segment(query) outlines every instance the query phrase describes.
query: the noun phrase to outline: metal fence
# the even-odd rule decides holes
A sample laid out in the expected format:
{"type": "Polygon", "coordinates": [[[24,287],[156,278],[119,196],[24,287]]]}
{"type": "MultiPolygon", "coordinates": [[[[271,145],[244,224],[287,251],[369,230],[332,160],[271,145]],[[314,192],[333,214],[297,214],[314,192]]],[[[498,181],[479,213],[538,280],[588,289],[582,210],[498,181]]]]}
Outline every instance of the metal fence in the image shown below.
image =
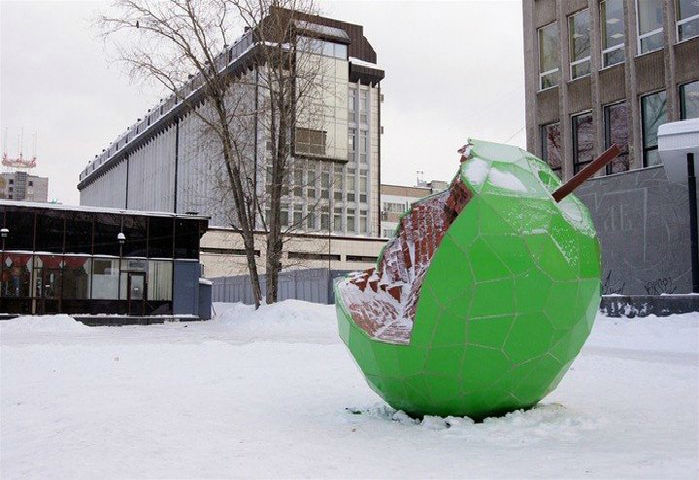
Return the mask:
{"type": "MultiPolygon", "coordinates": [[[[334,281],[350,272],[346,270],[332,270],[318,268],[314,269],[307,269],[286,271],[279,274],[278,287],[278,300],[295,299],[316,303],[329,304],[334,303],[334,294],[333,289],[334,281]]],[[[240,302],[248,304],[254,303],[252,292],[248,275],[209,278],[213,284],[213,302],[240,302]]],[[[263,298],[266,294],[266,276],[262,274],[260,280],[263,298]]]]}

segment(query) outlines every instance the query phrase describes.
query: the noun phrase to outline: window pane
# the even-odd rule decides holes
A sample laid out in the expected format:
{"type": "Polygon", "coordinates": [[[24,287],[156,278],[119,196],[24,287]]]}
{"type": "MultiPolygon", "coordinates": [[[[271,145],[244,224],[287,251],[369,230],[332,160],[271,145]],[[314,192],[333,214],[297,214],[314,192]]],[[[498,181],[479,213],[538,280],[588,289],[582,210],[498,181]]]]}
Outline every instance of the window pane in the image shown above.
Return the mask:
{"type": "Polygon", "coordinates": [[[199,242],[199,224],[197,220],[176,219],[175,232],[175,258],[183,258],[194,259],[198,258],[199,242]]]}
{"type": "Polygon", "coordinates": [[[92,218],[88,213],[74,212],[67,212],[66,219],[65,242],[65,253],[92,254],[92,218]]]}
{"type": "Polygon", "coordinates": [[[694,37],[699,35],[699,17],[696,17],[691,20],[678,25],[678,36],[679,41],[683,41],[694,37]]]}
{"type": "Polygon", "coordinates": [[[63,261],[64,265],[63,278],[63,299],[90,299],[91,266],[91,261],[89,257],[72,257],[66,256],[63,261]]]}
{"type": "Polygon", "coordinates": [[[94,250],[95,254],[119,256],[119,243],[117,237],[121,230],[121,219],[118,215],[101,213],[95,215],[94,236],[94,250]]]}
{"type": "Polygon", "coordinates": [[[5,219],[4,228],[9,230],[5,243],[5,250],[25,250],[30,251],[34,250],[33,246],[34,234],[34,212],[23,208],[7,206],[5,212],[5,219]]]}
{"type": "Polygon", "coordinates": [[[645,166],[649,166],[656,165],[660,163],[657,153],[657,134],[658,126],[666,122],[666,92],[662,91],[655,94],[642,97],[642,118],[643,136],[644,162],[645,166]],[[655,149],[655,153],[650,153],[655,149]]]}
{"type": "Polygon", "coordinates": [[[126,238],[123,247],[123,256],[138,257],[146,257],[147,255],[146,247],[147,233],[147,221],[146,217],[134,216],[124,216],[122,230],[126,238]]]}
{"type": "MultiPolygon", "coordinates": [[[[559,68],[560,61],[559,56],[558,26],[556,22],[539,29],[539,53],[540,73],[551,71],[559,68]]],[[[550,77],[546,79],[546,85],[542,82],[541,88],[545,88],[558,84],[558,78],[550,77]]]]}
{"type": "Polygon", "coordinates": [[[574,173],[576,173],[588,163],[593,160],[593,142],[594,134],[592,122],[592,115],[589,113],[580,115],[573,116],[573,140],[574,162],[574,173]]]}
{"type": "Polygon", "coordinates": [[[603,53],[603,57],[604,67],[625,61],[625,54],[623,46],[625,41],[625,27],[623,11],[623,0],[607,0],[600,3],[600,20],[602,32],[602,48],[603,52],[612,47],[620,47],[615,50],[603,53]]]}
{"type": "Polygon", "coordinates": [[[168,301],[172,300],[172,261],[154,261],[150,260],[148,267],[147,296],[148,300],[159,301],[168,301]]]}
{"type": "Polygon", "coordinates": [[[678,20],[685,19],[699,14],[699,3],[695,0],[677,0],[677,14],[678,20]]]}
{"type": "Polygon", "coordinates": [[[654,30],[662,28],[663,24],[662,11],[662,3],[658,0],[637,0],[638,12],[639,34],[642,35],[650,32],[654,30]]]}
{"type": "Polygon", "coordinates": [[[556,123],[542,126],[542,156],[544,161],[546,161],[553,170],[561,170],[561,140],[560,123],[556,123]]]}
{"type": "Polygon", "coordinates": [[[662,31],[658,33],[641,39],[641,53],[645,53],[663,48],[663,36],[662,31]]]}
{"type": "Polygon", "coordinates": [[[95,258],[93,262],[92,287],[92,299],[117,300],[119,293],[119,259],[105,259],[95,258]]]}
{"type": "Polygon", "coordinates": [[[628,148],[628,117],[629,115],[627,103],[608,106],[604,108],[605,128],[605,147],[608,148],[613,144],[617,144],[620,148],[621,152],[607,167],[607,173],[610,174],[619,172],[629,170],[630,166],[630,162],[628,148]]]}
{"type": "Polygon", "coordinates": [[[347,60],[347,46],[343,44],[335,44],[334,47],[334,55],[336,58],[343,59],[347,60]]]}
{"type": "Polygon", "coordinates": [[[172,258],[173,252],[173,219],[165,217],[151,217],[149,220],[148,256],[158,258],[172,258]]]}
{"type": "Polygon", "coordinates": [[[681,112],[681,119],[699,118],[699,81],[680,86],[681,112]]]}
{"type": "Polygon", "coordinates": [[[37,212],[36,225],[37,234],[36,237],[36,250],[55,253],[63,253],[64,217],[63,212],[54,210],[45,210],[37,212]]]}
{"type": "Polygon", "coordinates": [[[589,10],[585,9],[569,18],[570,52],[571,61],[581,60],[590,56],[590,19],[589,10]]]}
{"type": "Polygon", "coordinates": [[[30,287],[33,258],[31,254],[18,254],[6,252],[2,258],[3,262],[1,282],[0,287],[2,296],[9,297],[26,297],[30,296],[30,287]]]}

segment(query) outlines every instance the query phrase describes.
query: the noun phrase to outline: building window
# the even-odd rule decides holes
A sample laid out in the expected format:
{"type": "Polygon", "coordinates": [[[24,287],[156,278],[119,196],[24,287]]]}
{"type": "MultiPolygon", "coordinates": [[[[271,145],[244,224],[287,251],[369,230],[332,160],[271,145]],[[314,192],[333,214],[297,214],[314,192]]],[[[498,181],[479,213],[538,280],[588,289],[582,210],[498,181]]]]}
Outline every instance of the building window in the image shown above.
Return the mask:
{"type": "Polygon", "coordinates": [[[348,109],[349,121],[356,123],[356,114],[357,94],[357,90],[354,88],[349,88],[348,95],[348,109]]]}
{"type": "Polygon", "coordinates": [[[539,53],[539,72],[540,84],[539,86],[541,90],[558,85],[560,78],[560,74],[559,70],[560,66],[559,39],[558,25],[555,22],[538,29],[539,53]]]}
{"type": "Polygon", "coordinates": [[[342,220],[343,214],[343,209],[340,207],[335,207],[334,209],[333,222],[334,231],[337,232],[342,232],[343,230],[342,220]]]}
{"type": "Polygon", "coordinates": [[[313,206],[309,206],[308,208],[306,222],[307,220],[307,229],[310,231],[316,230],[316,218],[315,211],[313,206]]]}
{"type": "Polygon", "coordinates": [[[397,213],[400,214],[405,213],[406,209],[406,205],[404,203],[388,202],[384,202],[383,206],[385,212],[397,213]]]}
{"type": "Polygon", "coordinates": [[[334,177],[333,182],[334,200],[338,201],[342,201],[344,197],[343,186],[343,177],[344,179],[343,167],[337,164],[334,168],[334,177]]]}
{"type": "Polygon", "coordinates": [[[325,199],[329,199],[330,176],[330,172],[328,170],[327,166],[323,166],[321,174],[321,198],[325,199]]]}
{"type": "Polygon", "coordinates": [[[360,102],[359,109],[359,119],[362,124],[367,124],[368,122],[369,101],[368,100],[368,90],[363,89],[359,91],[359,98],[360,102]]]}
{"type": "Polygon", "coordinates": [[[643,155],[644,167],[658,165],[661,163],[658,152],[657,136],[658,126],[666,122],[666,91],[661,91],[654,94],[648,95],[641,98],[641,106],[643,137],[643,155]]]}
{"type": "Polygon", "coordinates": [[[699,2],[696,0],[676,0],[677,23],[676,21],[677,37],[678,41],[683,41],[699,35],[699,2]]]}
{"type": "Polygon", "coordinates": [[[393,238],[394,236],[395,229],[383,229],[383,234],[381,235],[385,238],[393,238]]]}
{"type": "Polygon", "coordinates": [[[360,169],[359,190],[359,200],[362,204],[367,202],[368,178],[367,180],[368,169],[360,169]]]}
{"type": "Polygon", "coordinates": [[[663,48],[663,20],[662,3],[657,0],[636,0],[637,4],[638,32],[638,53],[642,54],[663,48]]]}
{"type": "Polygon", "coordinates": [[[303,168],[298,166],[294,168],[293,178],[294,180],[294,188],[293,190],[294,196],[301,197],[303,196],[303,168]]]}
{"type": "Polygon", "coordinates": [[[28,186],[31,187],[33,186],[33,181],[29,180],[28,182],[28,186]]]}
{"type": "Polygon", "coordinates": [[[354,202],[356,197],[355,198],[356,178],[356,168],[348,168],[347,185],[347,202],[354,202]]]}
{"type": "Polygon", "coordinates": [[[315,164],[316,163],[309,161],[308,165],[307,178],[307,194],[308,198],[315,199],[316,197],[316,175],[317,177],[315,164]]]}
{"type": "Polygon", "coordinates": [[[360,130],[359,143],[359,157],[360,163],[367,164],[368,148],[368,130],[360,130]]]}
{"type": "Polygon", "coordinates": [[[360,233],[367,233],[368,229],[368,212],[365,210],[360,210],[360,233]]]}
{"type": "Polygon", "coordinates": [[[682,120],[692,118],[699,118],[699,81],[696,81],[680,86],[680,100],[681,118],[682,120]]]}
{"type": "Polygon", "coordinates": [[[630,170],[630,161],[628,147],[628,121],[629,115],[627,102],[604,106],[605,138],[605,147],[608,148],[613,144],[617,144],[622,151],[606,168],[607,174],[612,174],[630,170]]]}
{"type": "Polygon", "coordinates": [[[574,166],[574,174],[576,174],[590,162],[594,159],[593,145],[594,133],[592,119],[592,115],[590,112],[578,115],[572,117],[574,166]]]}
{"type": "Polygon", "coordinates": [[[625,27],[623,5],[623,0],[602,0],[600,4],[600,20],[602,35],[602,57],[603,67],[607,67],[625,61],[625,27]]]}
{"type": "Polygon", "coordinates": [[[569,27],[569,32],[570,72],[571,79],[573,79],[590,74],[590,16],[588,8],[568,17],[569,27]]]}
{"type": "Polygon", "coordinates": [[[357,143],[356,128],[348,128],[348,161],[354,161],[355,157],[355,153],[357,149],[357,143]]]}
{"type": "Polygon", "coordinates": [[[321,209],[321,221],[320,226],[321,230],[325,231],[329,231],[330,226],[329,223],[329,207],[327,206],[322,206],[321,209]]]}
{"type": "Polygon", "coordinates": [[[326,132],[304,128],[296,127],[295,147],[296,153],[302,153],[318,155],[325,155],[326,137],[326,132]]]}
{"type": "Polygon", "coordinates": [[[292,227],[297,228],[303,228],[303,216],[302,205],[298,204],[297,204],[293,206],[293,223],[292,227]]]}
{"type": "Polygon", "coordinates": [[[347,211],[347,229],[348,233],[355,233],[356,231],[355,220],[355,209],[353,208],[348,208],[347,211]]]}
{"type": "Polygon", "coordinates": [[[559,177],[561,177],[561,136],[560,123],[552,123],[554,124],[542,125],[541,128],[542,150],[542,158],[559,177]]]}

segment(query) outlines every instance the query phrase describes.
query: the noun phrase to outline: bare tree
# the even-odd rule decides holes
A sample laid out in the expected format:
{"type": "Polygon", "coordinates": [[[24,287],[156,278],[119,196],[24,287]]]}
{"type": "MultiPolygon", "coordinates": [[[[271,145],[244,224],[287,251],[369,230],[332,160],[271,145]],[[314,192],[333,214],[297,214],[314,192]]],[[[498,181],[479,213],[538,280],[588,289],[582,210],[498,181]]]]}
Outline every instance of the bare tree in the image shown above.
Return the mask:
{"type": "Polygon", "coordinates": [[[100,20],[105,36],[117,47],[119,59],[129,66],[134,76],[159,83],[184,107],[180,115],[194,115],[209,140],[208,149],[221,160],[222,172],[217,178],[217,185],[232,201],[233,210],[229,220],[242,239],[256,308],[262,300],[256,257],[255,232],[261,228],[266,234],[267,303],[277,301],[277,280],[281,265],[283,237],[291,229],[282,230],[281,204],[293,149],[297,121],[309,127],[322,113],[323,64],[315,53],[314,31],[307,26],[314,8],[311,0],[118,0],[112,14],[101,15],[100,20]],[[260,165],[258,141],[262,137],[270,144],[269,157],[260,165]],[[257,178],[271,166],[271,181],[263,188],[257,178]],[[231,46],[232,30],[245,28],[245,34],[231,46]],[[230,63],[239,56],[243,61],[230,63]]]}

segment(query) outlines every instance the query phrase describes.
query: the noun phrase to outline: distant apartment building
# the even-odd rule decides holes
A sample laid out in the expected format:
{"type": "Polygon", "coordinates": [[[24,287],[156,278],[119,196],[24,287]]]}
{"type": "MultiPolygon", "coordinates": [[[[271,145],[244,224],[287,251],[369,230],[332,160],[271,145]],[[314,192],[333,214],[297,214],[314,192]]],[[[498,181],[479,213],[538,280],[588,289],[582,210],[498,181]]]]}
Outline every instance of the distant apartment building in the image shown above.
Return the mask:
{"type": "Polygon", "coordinates": [[[18,170],[14,172],[6,172],[0,173],[0,199],[44,203],[48,202],[48,178],[30,175],[27,172],[18,170]]]}
{"type": "MultiPolygon", "coordinates": [[[[342,268],[348,265],[367,268],[369,261],[356,262],[353,258],[375,258],[381,246],[373,248],[370,255],[357,246],[357,253],[317,251],[316,240],[330,236],[347,239],[342,245],[353,239],[377,239],[381,236],[379,191],[380,175],[381,87],[384,71],[378,67],[376,53],[364,34],[362,26],[324,17],[293,13],[298,16],[293,35],[312,36],[313,52],[330,75],[323,78],[322,98],[323,114],[320,124],[306,125],[301,121],[293,133],[292,150],[288,179],[283,188],[281,220],[283,228],[293,227],[296,246],[293,251],[285,247],[283,266],[294,266],[301,255],[313,267],[315,261],[326,266],[328,255],[332,262],[339,256],[342,268]],[[309,238],[307,251],[299,243],[304,238],[309,238]],[[351,258],[345,266],[346,255],[351,258]]],[[[202,240],[202,258],[206,271],[223,271],[228,261],[232,275],[237,270],[236,247],[231,245],[231,221],[232,201],[226,201],[217,190],[223,162],[221,158],[213,158],[199,146],[201,131],[199,119],[174,96],[153,107],[92,160],[79,176],[80,204],[119,208],[179,213],[192,212],[211,216],[210,228],[202,240]],[[215,252],[216,258],[209,259],[207,249],[215,252]]],[[[256,63],[254,50],[265,47],[255,40],[254,29],[250,29],[222,53],[219,60],[232,75],[242,75],[254,86],[258,69],[265,68],[256,63]]],[[[260,165],[254,180],[259,197],[264,199],[267,186],[271,181],[266,162],[271,142],[262,123],[255,130],[254,162],[260,165]]],[[[250,88],[251,102],[264,102],[264,89],[250,88]]],[[[197,76],[186,95],[196,95],[197,76]]],[[[264,230],[264,224],[258,219],[257,230],[264,230]]]]}
{"type": "Polygon", "coordinates": [[[409,209],[413,202],[432,194],[440,192],[448,188],[448,182],[437,180],[433,180],[429,182],[419,181],[417,186],[408,186],[384,184],[380,185],[381,199],[381,235],[385,238],[392,238],[395,234],[401,216],[409,209]]]}
{"type": "Polygon", "coordinates": [[[690,0],[523,0],[527,148],[548,162],[561,178],[567,180],[614,143],[621,147],[623,153],[594,178],[581,186],[575,193],[590,207],[601,240],[606,293],[650,294],[687,292],[690,285],[687,198],[687,190],[668,184],[658,152],[657,132],[660,124],[699,116],[699,1],[690,0]]]}

